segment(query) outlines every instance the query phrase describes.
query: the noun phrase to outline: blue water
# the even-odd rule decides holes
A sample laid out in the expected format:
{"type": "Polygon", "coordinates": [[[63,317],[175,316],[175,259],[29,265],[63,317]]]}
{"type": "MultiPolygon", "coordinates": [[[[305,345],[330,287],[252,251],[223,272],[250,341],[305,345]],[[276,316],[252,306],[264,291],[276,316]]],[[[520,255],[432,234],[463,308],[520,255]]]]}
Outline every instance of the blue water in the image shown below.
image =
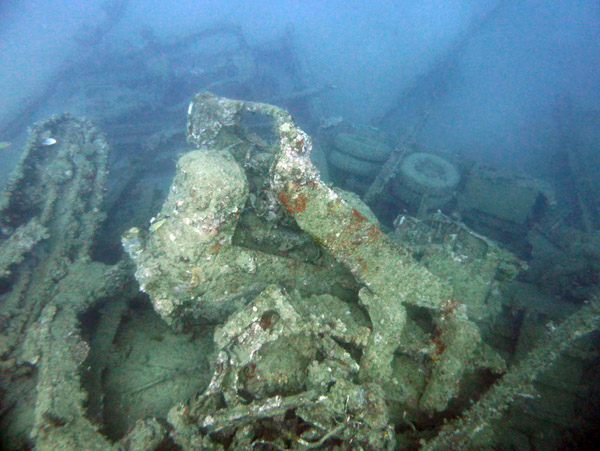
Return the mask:
{"type": "MultiPolygon", "coordinates": [[[[74,33],[92,29],[103,20],[102,2],[48,1],[3,2],[0,12],[0,95],[3,105],[0,122],[31,95],[44,88],[56,70],[68,63],[78,64],[82,53],[93,51],[100,58],[107,48],[140,45],[140,30],[149,27],[158,38],[178,36],[215,23],[230,22],[240,24],[251,46],[272,39],[290,26],[294,28],[315,83],[336,85],[322,99],[326,114],[366,122],[383,114],[399,93],[432,67],[477,18],[499,2],[461,1],[441,5],[438,1],[408,2],[296,2],[292,1],[254,2],[233,1],[189,2],[128,2],[122,20],[104,37],[100,48],[79,45],[73,40],[74,33]]],[[[600,101],[600,35],[600,5],[591,1],[506,1],[502,11],[471,40],[450,76],[448,91],[437,104],[423,136],[430,146],[458,149],[474,157],[512,168],[522,169],[545,159],[555,137],[547,131],[557,97],[568,95],[582,108],[597,108],[600,101]]]]}

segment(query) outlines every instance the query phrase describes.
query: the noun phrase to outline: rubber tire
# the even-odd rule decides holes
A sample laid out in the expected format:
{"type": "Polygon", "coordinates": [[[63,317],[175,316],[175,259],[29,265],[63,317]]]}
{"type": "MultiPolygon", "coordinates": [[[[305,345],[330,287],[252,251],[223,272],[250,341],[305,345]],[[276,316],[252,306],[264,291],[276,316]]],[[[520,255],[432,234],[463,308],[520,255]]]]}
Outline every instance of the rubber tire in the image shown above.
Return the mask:
{"type": "Polygon", "coordinates": [[[427,204],[429,208],[439,208],[451,199],[460,180],[460,174],[454,165],[439,156],[427,153],[420,152],[409,155],[402,161],[398,177],[394,180],[393,189],[396,195],[402,200],[417,207],[424,197],[427,196],[427,204]]]}
{"type": "Polygon", "coordinates": [[[335,145],[338,151],[361,160],[365,160],[371,162],[384,162],[388,159],[392,149],[386,144],[370,137],[356,134],[340,133],[335,138],[335,145]]]}
{"type": "Polygon", "coordinates": [[[328,160],[331,165],[345,172],[359,176],[372,177],[378,174],[378,173],[381,168],[381,164],[376,162],[361,160],[346,154],[334,150],[328,155],[328,160]]]}

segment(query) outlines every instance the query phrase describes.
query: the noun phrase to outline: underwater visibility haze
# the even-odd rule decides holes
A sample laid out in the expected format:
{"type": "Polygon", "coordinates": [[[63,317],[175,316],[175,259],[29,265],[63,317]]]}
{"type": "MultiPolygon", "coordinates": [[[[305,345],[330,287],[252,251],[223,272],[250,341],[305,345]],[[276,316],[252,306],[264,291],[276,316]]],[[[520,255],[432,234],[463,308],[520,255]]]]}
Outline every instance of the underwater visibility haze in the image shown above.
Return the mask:
{"type": "Polygon", "coordinates": [[[381,449],[589,449],[597,442],[600,420],[600,4],[592,1],[474,0],[440,1],[190,1],[102,0],[16,1],[0,3],[0,445],[2,449],[228,450],[381,449]]]}

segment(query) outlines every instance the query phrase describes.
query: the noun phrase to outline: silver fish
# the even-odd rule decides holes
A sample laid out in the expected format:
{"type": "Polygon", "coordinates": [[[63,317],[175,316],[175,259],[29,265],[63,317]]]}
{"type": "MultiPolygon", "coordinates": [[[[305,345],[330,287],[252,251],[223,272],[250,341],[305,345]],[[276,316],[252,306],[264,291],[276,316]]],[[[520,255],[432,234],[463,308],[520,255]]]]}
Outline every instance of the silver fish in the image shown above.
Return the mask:
{"type": "Polygon", "coordinates": [[[57,140],[51,137],[47,137],[41,141],[41,144],[45,146],[50,146],[56,144],[57,140]]]}

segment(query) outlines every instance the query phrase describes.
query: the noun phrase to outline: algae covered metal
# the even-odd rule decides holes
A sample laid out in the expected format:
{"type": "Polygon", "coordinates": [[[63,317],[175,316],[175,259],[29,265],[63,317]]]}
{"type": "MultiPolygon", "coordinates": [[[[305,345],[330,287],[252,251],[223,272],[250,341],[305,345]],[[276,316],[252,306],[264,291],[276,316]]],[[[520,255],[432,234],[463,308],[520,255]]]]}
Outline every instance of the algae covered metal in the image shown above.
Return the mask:
{"type": "MultiPolygon", "coordinates": [[[[180,327],[193,320],[223,323],[214,336],[217,347],[213,379],[205,393],[195,400],[176,406],[169,415],[175,441],[185,448],[251,447],[260,445],[294,449],[338,445],[391,450],[417,431],[398,437],[390,425],[399,422],[408,425],[425,415],[446,411],[472,375],[485,369],[499,376],[507,370],[504,360],[483,341],[478,325],[468,317],[471,308],[483,317],[479,299],[472,304],[455,296],[484,295],[481,288],[467,289],[468,282],[453,284],[437,261],[457,258],[452,248],[436,256],[432,254],[427,265],[414,258],[410,240],[395,241],[382,231],[373,214],[360,199],[324,183],[310,160],[311,138],[295,126],[288,113],[272,105],[231,100],[205,93],[197,94],[188,111],[188,141],[197,148],[182,157],[167,201],[146,232],[133,228],[122,237],[125,248],[137,264],[136,276],[165,320],[180,327]],[[262,116],[274,129],[270,136],[261,135],[248,126],[248,116],[262,116]],[[271,232],[278,237],[273,245],[265,244],[271,232]],[[293,246],[282,246],[283,237],[293,246]]],[[[462,228],[462,245],[485,246],[488,272],[482,269],[483,285],[491,283],[501,267],[507,279],[518,273],[519,263],[462,228]]]]}
{"type": "MultiPolygon", "coordinates": [[[[386,233],[366,204],[355,195],[325,184],[310,159],[312,141],[284,110],[268,104],[236,101],[201,92],[194,99],[188,111],[187,137],[194,148],[180,156],[168,196],[146,229],[132,227],[121,240],[131,259],[112,266],[90,260],[90,247],[100,220],[108,146],[90,123],[68,116],[55,117],[34,127],[25,159],[2,200],[1,278],[5,287],[2,308],[2,368],[16,385],[25,370],[36,374],[31,437],[38,449],[162,449],[167,446],[195,449],[397,449],[408,447],[430,449],[490,447],[508,408],[522,397],[536,397],[532,383],[579,338],[599,328],[598,302],[590,302],[559,325],[549,327],[548,338],[509,369],[500,353],[487,344],[490,325],[501,315],[500,284],[519,273],[523,263],[495,243],[440,213],[423,218],[397,217],[394,233],[386,233]],[[103,375],[128,302],[135,294],[132,273],[158,313],[183,340],[200,330],[214,332],[214,347],[205,348],[212,365],[208,371],[191,362],[192,377],[211,379],[204,391],[188,399],[170,400],[168,414],[131,423],[130,430],[113,441],[101,432],[104,397],[103,375]],[[455,418],[442,425],[436,418],[455,418]]],[[[135,389],[131,394],[166,380],[164,375],[135,389]]]]}
{"type": "MultiPolygon", "coordinates": [[[[30,437],[39,449],[106,449],[112,445],[86,416],[86,392],[82,386],[82,369],[91,347],[82,335],[79,316],[101,301],[108,304],[132,286],[127,262],[112,267],[91,260],[90,253],[94,235],[104,215],[102,208],[109,148],[103,135],[88,121],[64,113],[36,123],[32,128],[21,160],[7,188],[0,197],[1,224],[0,249],[2,260],[2,301],[0,311],[3,325],[0,337],[0,348],[3,388],[10,388],[3,400],[18,406],[17,411],[33,410],[30,437]],[[32,378],[36,390],[27,389],[32,378]]],[[[112,316],[107,316],[105,342],[111,343],[122,309],[118,303],[112,316]]]]}

